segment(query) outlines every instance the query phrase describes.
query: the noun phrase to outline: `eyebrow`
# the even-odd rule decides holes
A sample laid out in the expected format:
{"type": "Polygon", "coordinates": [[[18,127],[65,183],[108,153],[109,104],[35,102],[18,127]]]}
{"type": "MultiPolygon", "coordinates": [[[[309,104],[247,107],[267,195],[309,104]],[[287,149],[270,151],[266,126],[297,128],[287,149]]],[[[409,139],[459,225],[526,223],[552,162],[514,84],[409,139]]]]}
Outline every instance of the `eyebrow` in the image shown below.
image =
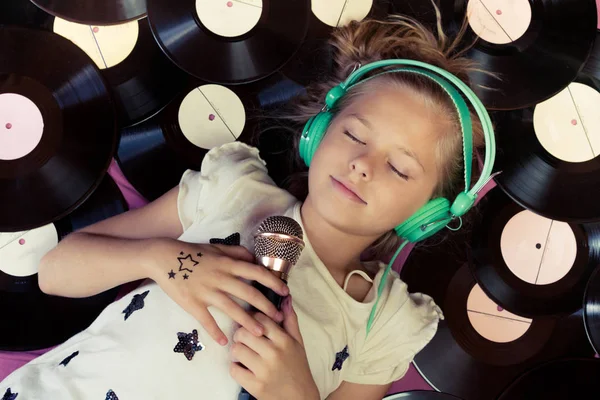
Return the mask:
{"type": "MultiPolygon", "coordinates": [[[[395,147],[406,155],[414,159],[424,171],[426,170],[414,152],[401,146],[397,146],[395,147]]],[[[353,117],[360,121],[364,126],[371,130],[374,130],[372,124],[367,120],[359,114],[353,113],[348,116],[353,117]]]]}

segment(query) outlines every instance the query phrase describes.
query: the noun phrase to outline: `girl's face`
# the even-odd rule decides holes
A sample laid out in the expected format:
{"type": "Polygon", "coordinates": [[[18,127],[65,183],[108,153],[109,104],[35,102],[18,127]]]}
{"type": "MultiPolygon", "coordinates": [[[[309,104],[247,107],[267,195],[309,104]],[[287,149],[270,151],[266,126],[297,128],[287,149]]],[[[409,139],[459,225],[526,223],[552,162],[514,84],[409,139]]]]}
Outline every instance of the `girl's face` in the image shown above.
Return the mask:
{"type": "Polygon", "coordinates": [[[408,218],[430,199],[436,186],[439,174],[437,169],[435,151],[439,133],[443,128],[440,117],[431,105],[410,89],[387,86],[381,86],[357,98],[335,117],[314,156],[309,169],[309,195],[317,212],[331,224],[350,234],[379,237],[408,218]],[[349,197],[337,182],[341,183],[356,193],[363,201],[349,197]]]}

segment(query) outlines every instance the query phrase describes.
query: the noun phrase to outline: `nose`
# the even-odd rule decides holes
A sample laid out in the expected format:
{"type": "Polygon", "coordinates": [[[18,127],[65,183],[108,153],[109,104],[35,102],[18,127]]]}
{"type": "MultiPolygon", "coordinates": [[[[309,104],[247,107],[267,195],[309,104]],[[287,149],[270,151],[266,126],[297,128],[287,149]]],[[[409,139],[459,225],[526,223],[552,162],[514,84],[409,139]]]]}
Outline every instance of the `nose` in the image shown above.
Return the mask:
{"type": "Polygon", "coordinates": [[[353,159],[350,166],[353,173],[358,175],[362,180],[370,180],[372,176],[372,168],[369,161],[366,156],[364,156],[353,159]]]}

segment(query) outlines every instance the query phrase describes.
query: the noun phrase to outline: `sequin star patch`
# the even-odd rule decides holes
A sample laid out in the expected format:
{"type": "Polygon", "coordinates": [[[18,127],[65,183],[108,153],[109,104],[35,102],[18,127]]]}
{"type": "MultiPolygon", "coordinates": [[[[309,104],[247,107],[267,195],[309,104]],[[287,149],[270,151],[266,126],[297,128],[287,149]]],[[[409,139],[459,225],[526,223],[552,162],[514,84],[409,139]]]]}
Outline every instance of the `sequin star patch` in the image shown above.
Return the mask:
{"type": "Polygon", "coordinates": [[[179,353],[183,353],[187,359],[191,361],[197,351],[203,350],[205,346],[198,342],[198,333],[195,328],[191,333],[177,332],[178,340],[179,340],[174,349],[174,352],[179,353]]]}
{"type": "Polygon", "coordinates": [[[144,300],[147,295],[148,295],[149,291],[150,290],[148,290],[143,293],[134,295],[129,305],[121,312],[125,314],[124,319],[125,320],[126,320],[130,317],[132,313],[143,308],[144,306],[144,300]]]}
{"type": "Polygon", "coordinates": [[[119,400],[117,396],[113,390],[112,389],[107,392],[105,400],[119,400]]]}
{"type": "Polygon", "coordinates": [[[10,388],[8,388],[3,396],[1,400],[14,400],[17,398],[18,394],[19,393],[12,393],[10,388]]]}
{"type": "Polygon", "coordinates": [[[343,362],[349,357],[349,353],[347,352],[348,348],[347,344],[343,350],[337,353],[336,354],[336,359],[332,368],[332,372],[333,371],[337,369],[341,371],[343,362]]]}
{"type": "Polygon", "coordinates": [[[224,239],[216,238],[211,238],[209,241],[210,244],[217,244],[232,245],[239,246],[240,244],[240,233],[236,232],[224,239]]]}
{"type": "Polygon", "coordinates": [[[79,354],[79,351],[76,351],[74,352],[59,363],[59,365],[62,365],[66,367],[71,360],[79,354]]]}

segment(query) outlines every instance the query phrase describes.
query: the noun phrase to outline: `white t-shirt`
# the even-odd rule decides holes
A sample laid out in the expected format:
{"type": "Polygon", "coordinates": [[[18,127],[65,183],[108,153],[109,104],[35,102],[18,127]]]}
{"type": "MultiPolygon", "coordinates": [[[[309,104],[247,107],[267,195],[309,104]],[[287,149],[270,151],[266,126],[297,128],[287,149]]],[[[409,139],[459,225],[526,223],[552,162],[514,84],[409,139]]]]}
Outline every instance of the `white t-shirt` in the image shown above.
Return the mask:
{"type": "MultiPolygon", "coordinates": [[[[217,308],[208,308],[229,340],[227,347],[217,344],[196,320],[167,296],[155,282],[147,279],[135,290],[107,307],[87,329],[12,373],[0,385],[0,397],[8,391],[19,394],[16,400],[115,400],[187,399],[236,400],[241,387],[228,373],[232,359],[229,350],[237,324],[217,308]]],[[[395,271],[389,272],[369,336],[365,340],[367,323],[386,264],[378,262],[365,262],[365,267],[377,271],[373,285],[363,302],[355,301],[334,279],[314,252],[309,238],[304,235],[305,247],[297,263],[292,269],[288,282],[313,377],[323,400],[344,381],[366,384],[385,384],[400,379],[405,373],[412,359],[433,337],[442,314],[430,296],[410,293],[395,271]]],[[[189,170],[184,173],[179,186],[178,209],[184,232],[179,239],[186,242],[206,243],[215,238],[230,241],[239,234],[239,244],[253,251],[253,234],[264,219],[273,215],[284,215],[295,219],[304,229],[300,215],[301,202],[273,182],[257,149],[240,142],[232,142],[210,150],[204,158],[200,172],[189,170]]],[[[179,275],[194,269],[183,253],[181,262],[168,267],[179,275]]],[[[231,298],[248,310],[251,306],[236,297],[231,298]]],[[[360,270],[360,275],[371,282],[369,276],[360,270]]]]}

